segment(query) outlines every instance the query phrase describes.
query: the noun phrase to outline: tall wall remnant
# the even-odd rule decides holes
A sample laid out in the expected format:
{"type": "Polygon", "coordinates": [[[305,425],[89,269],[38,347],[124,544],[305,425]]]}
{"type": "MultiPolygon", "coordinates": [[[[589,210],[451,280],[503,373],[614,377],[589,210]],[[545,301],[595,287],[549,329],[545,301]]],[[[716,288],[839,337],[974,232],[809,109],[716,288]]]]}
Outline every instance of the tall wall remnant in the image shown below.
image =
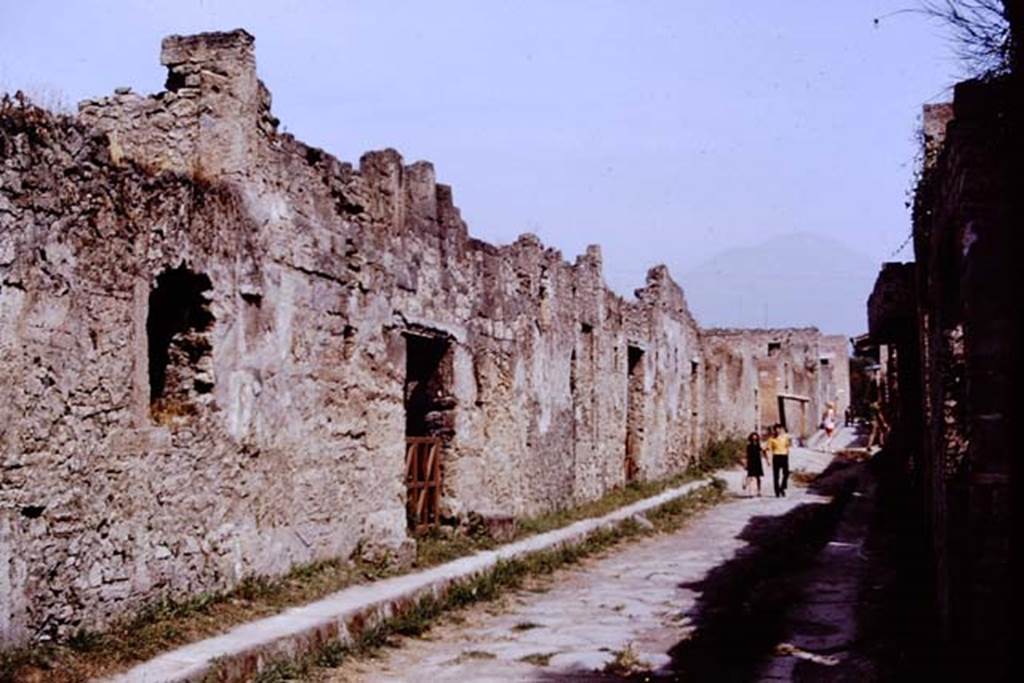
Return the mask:
{"type": "Polygon", "coordinates": [[[1013,185],[1019,183],[1020,121],[1019,97],[1013,76],[988,82],[968,81],[957,85],[953,104],[926,106],[924,171],[916,193],[914,209],[914,263],[884,265],[868,303],[870,339],[881,348],[881,407],[894,430],[885,455],[905,467],[915,482],[932,551],[938,620],[956,678],[988,673],[993,681],[1011,678],[1014,604],[1020,604],[1020,586],[1009,563],[1020,554],[1019,533],[1013,530],[1011,503],[1019,489],[1019,440],[1014,436],[1020,409],[1020,309],[1013,284],[1016,265],[1014,206],[1020,199],[1013,185]]]}
{"type": "MultiPolygon", "coordinates": [[[[248,575],[282,573],[297,564],[360,552],[401,561],[412,549],[406,512],[406,438],[426,435],[443,443],[444,493],[439,515],[453,519],[469,511],[527,515],[595,498],[633,478],[648,479],[678,472],[696,459],[704,442],[725,431],[751,427],[721,408],[755,385],[756,362],[743,364],[737,379],[708,386],[709,343],[688,311],[683,293],[664,267],[653,268],[633,299],[620,298],[603,284],[601,251],[593,246],[571,263],[530,234],[501,247],[471,238],[447,187],[425,161],[407,165],[394,149],[367,153],[355,167],[276,131],[268,92],[256,76],[252,36],[239,31],[165,39],[161,59],[168,68],[167,91],[146,98],[127,91],[81,105],[77,118],[56,116],[9,98],[0,108],[0,368],[11,379],[0,387],[0,642],[10,644],[95,628],[160,597],[229,588],[248,575]]],[[[805,329],[802,363],[819,363],[824,342],[805,329]]],[[[810,378],[805,390],[819,401],[824,390],[810,378]]]]}

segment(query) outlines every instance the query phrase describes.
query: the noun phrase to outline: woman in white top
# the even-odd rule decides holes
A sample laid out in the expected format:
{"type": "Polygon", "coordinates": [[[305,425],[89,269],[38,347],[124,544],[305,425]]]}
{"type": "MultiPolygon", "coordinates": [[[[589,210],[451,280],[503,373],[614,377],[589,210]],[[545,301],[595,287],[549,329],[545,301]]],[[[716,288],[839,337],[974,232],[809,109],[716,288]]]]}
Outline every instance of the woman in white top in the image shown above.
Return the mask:
{"type": "Polygon", "coordinates": [[[832,441],[836,427],[836,411],[833,403],[830,402],[826,404],[826,409],[823,416],[821,426],[825,433],[826,437],[826,451],[831,453],[832,447],[832,441]]]}

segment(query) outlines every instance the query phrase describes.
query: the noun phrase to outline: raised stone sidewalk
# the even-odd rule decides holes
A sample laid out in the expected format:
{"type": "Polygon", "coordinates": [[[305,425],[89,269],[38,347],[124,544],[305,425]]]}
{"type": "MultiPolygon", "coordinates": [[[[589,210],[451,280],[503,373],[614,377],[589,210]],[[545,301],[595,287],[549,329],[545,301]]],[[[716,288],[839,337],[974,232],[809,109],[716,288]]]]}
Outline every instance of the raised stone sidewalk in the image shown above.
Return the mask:
{"type": "Polygon", "coordinates": [[[274,616],[241,625],[224,634],[194,643],[161,655],[107,680],[112,682],[165,683],[202,680],[214,671],[220,681],[248,681],[262,668],[282,658],[300,657],[333,641],[349,643],[359,631],[371,627],[430,594],[440,597],[455,583],[468,580],[493,568],[498,562],[581,542],[594,531],[614,526],[635,515],[644,513],[711,484],[711,479],[692,482],[624,507],[600,518],[584,520],[562,528],[441,565],[424,571],[348,588],[318,601],[288,610],[274,616]]]}
{"type": "MultiPolygon", "coordinates": [[[[510,592],[502,604],[465,610],[454,620],[441,620],[426,636],[396,638],[397,647],[385,648],[378,657],[346,660],[337,669],[320,671],[316,679],[335,683],[450,683],[513,681],[555,683],[602,682],[619,679],[604,670],[629,652],[635,675],[627,680],[681,680],[673,665],[672,649],[697,635],[706,617],[700,613],[717,599],[746,601],[747,594],[720,597],[708,578],[732,562],[756,557],[767,538],[755,539],[766,522],[788,519],[798,509],[826,509],[830,499],[795,484],[783,499],[772,496],[769,476],[764,497],[747,497],[742,491],[744,472],[738,469],[715,473],[728,483],[728,500],[701,514],[677,531],[648,537],[608,550],[562,570],[540,584],[510,592]]],[[[830,454],[796,447],[791,454],[793,469],[811,475],[822,472],[833,459],[830,454]]],[[[727,660],[740,656],[747,644],[732,640],[728,631],[723,642],[699,641],[727,660]]],[[[685,680],[738,680],[735,668],[716,677],[686,675],[685,680]]],[[[760,618],[741,609],[741,619],[760,618]]],[[[745,624],[736,623],[737,634],[745,624]]]]}

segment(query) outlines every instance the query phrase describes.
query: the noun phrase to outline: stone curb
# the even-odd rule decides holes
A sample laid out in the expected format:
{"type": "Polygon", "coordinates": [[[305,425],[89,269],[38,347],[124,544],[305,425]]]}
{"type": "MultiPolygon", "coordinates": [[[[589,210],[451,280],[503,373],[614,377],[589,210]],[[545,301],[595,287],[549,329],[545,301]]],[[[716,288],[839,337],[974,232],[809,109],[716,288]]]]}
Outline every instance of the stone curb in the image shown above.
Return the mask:
{"type": "Polygon", "coordinates": [[[281,659],[298,658],[333,642],[351,643],[359,633],[378,624],[430,594],[441,598],[453,583],[468,580],[493,568],[499,561],[523,557],[562,546],[580,543],[592,532],[616,525],[711,484],[713,478],[691,482],[621,508],[603,517],[579,521],[571,525],[443,564],[423,571],[347,588],[315,602],[288,609],[277,615],[240,625],[224,634],[193,643],[158,656],[125,672],[103,680],[109,683],[171,683],[204,681],[208,675],[221,682],[250,680],[267,665],[281,659]]]}

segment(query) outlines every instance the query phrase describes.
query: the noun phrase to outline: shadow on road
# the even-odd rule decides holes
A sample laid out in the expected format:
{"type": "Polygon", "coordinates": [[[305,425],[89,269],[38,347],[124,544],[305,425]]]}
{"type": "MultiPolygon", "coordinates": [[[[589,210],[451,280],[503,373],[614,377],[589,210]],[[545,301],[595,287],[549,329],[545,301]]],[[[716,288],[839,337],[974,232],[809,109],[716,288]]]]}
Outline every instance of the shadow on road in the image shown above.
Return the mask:
{"type": "Polygon", "coordinates": [[[753,517],[738,536],[749,543],[730,560],[712,569],[702,580],[680,586],[699,592],[695,607],[686,613],[694,627],[693,634],[670,649],[671,664],[660,671],[621,675],[601,673],[540,674],[538,681],[682,680],[691,681],[755,681],[781,641],[796,633],[819,635],[836,629],[828,624],[804,619],[800,608],[812,594],[806,583],[813,578],[820,592],[814,596],[821,604],[821,583],[856,582],[855,635],[842,643],[844,652],[838,667],[803,659],[796,660],[789,676],[796,681],[943,680],[941,656],[937,655],[925,538],[901,459],[883,451],[868,459],[865,450],[853,448],[836,456],[825,472],[810,484],[810,491],[828,497],[828,502],[805,503],[780,516],[753,517]],[[849,541],[863,540],[861,557],[848,563],[821,554],[825,543],[840,536],[849,541]]]}
{"type": "Polygon", "coordinates": [[[780,516],[760,516],[752,518],[738,536],[749,543],[732,559],[714,568],[702,580],[680,585],[700,593],[695,608],[687,614],[695,628],[691,637],[670,649],[671,663],[668,671],[627,675],[575,672],[569,674],[541,673],[535,680],[547,682],[633,680],[747,681],[752,679],[758,665],[772,650],[782,635],[787,607],[799,599],[801,590],[798,573],[809,564],[829,538],[852,491],[860,464],[838,456],[810,486],[811,492],[832,497],[828,502],[805,503],[780,516]]]}
{"type": "Polygon", "coordinates": [[[803,504],[780,516],[753,517],[739,536],[748,543],[734,558],[711,570],[701,581],[683,586],[701,592],[692,619],[695,629],[693,636],[677,644],[670,652],[672,677],[693,680],[742,681],[752,680],[758,667],[784,636],[787,608],[800,601],[802,591],[801,573],[814,559],[831,536],[856,483],[861,464],[838,458],[810,486],[811,492],[832,497],[828,502],[803,504]]]}

